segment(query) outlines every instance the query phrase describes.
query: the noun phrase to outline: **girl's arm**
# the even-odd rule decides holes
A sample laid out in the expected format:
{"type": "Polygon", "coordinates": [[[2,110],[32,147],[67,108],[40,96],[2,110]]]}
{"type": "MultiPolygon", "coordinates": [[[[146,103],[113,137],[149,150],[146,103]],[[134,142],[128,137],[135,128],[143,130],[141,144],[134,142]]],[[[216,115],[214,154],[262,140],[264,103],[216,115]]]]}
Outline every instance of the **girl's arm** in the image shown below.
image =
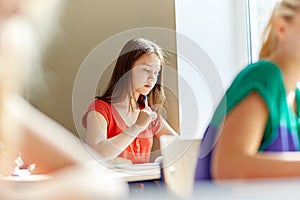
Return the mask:
{"type": "Polygon", "coordinates": [[[258,151],[269,115],[269,111],[263,99],[256,93],[252,93],[242,101],[234,108],[230,112],[225,119],[224,124],[212,156],[212,166],[211,164],[212,175],[214,179],[250,178],[290,177],[295,176],[300,176],[300,152],[272,153],[258,153],[258,151]]]}
{"type": "Polygon", "coordinates": [[[158,132],[155,135],[156,138],[160,138],[163,135],[171,135],[178,136],[177,132],[172,128],[164,118],[159,115],[158,117],[160,117],[161,121],[161,127],[160,127],[158,132]]]}
{"type": "MultiPolygon", "coordinates": [[[[83,145],[78,137],[56,122],[35,108],[21,97],[16,96],[9,99],[7,103],[7,116],[13,117],[10,126],[16,128],[16,131],[8,132],[9,134],[5,135],[5,140],[0,142],[5,142],[4,148],[0,150],[0,152],[4,157],[0,155],[0,159],[5,159],[6,161],[2,160],[5,165],[0,165],[3,168],[2,173],[8,175],[12,174],[17,164],[13,161],[21,155],[24,165],[19,165],[17,166],[27,168],[28,165],[35,164],[35,168],[30,172],[35,173],[49,174],[68,167],[80,166],[87,163],[89,164],[95,162],[95,156],[92,156],[83,145]]],[[[97,170],[101,169],[101,165],[96,167],[97,170]]]]}
{"type": "Polygon", "coordinates": [[[94,149],[104,157],[112,159],[116,158],[120,153],[124,151],[126,147],[130,145],[134,139],[138,136],[139,133],[146,129],[150,122],[152,118],[151,113],[146,110],[141,110],[138,118],[135,124],[130,127],[121,133],[114,137],[107,139],[107,123],[103,115],[96,111],[92,111],[88,113],[87,120],[87,124],[86,143],[90,145],[94,149]]]}

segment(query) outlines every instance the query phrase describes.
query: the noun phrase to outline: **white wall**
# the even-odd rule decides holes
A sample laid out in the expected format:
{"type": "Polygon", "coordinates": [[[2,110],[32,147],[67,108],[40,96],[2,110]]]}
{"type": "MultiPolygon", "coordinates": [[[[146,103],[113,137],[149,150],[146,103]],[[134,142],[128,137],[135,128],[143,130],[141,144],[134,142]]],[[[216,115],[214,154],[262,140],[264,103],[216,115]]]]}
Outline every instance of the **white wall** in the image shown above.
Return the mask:
{"type": "Polygon", "coordinates": [[[251,19],[250,17],[251,23],[251,35],[252,55],[252,62],[254,62],[258,60],[259,55],[260,47],[262,43],[262,36],[264,29],[266,26],[268,22],[277,1],[279,0],[262,0],[264,1],[258,0],[250,0],[250,13],[251,19]]]}
{"type": "MultiPolygon", "coordinates": [[[[117,34],[134,29],[149,27],[157,27],[175,30],[175,15],[174,0],[154,0],[148,1],[132,0],[128,1],[112,0],[105,1],[101,0],[67,0],[66,4],[61,16],[60,28],[56,37],[49,46],[43,57],[43,64],[45,71],[45,83],[46,87],[40,84],[32,88],[28,88],[28,98],[33,105],[70,130],[71,132],[76,133],[81,125],[81,117],[96,94],[85,96],[86,92],[81,94],[80,98],[83,102],[86,98],[86,104],[82,104],[83,108],[79,106],[73,109],[77,104],[74,103],[73,94],[74,81],[81,65],[95,47],[111,37],[117,34]]],[[[178,127],[178,118],[176,102],[172,102],[172,98],[167,97],[172,108],[167,120],[174,128],[178,127]]],[[[172,47],[175,45],[175,32],[173,37],[170,36],[168,40],[164,40],[162,44],[166,44],[172,47]]],[[[98,67],[95,72],[104,70],[109,67],[102,64],[103,62],[98,61],[98,67]]],[[[107,48],[106,53],[120,51],[120,47],[116,46],[107,48]]],[[[97,60],[101,60],[103,55],[99,55],[97,60]]],[[[86,84],[92,80],[85,80],[86,84]]],[[[160,37],[155,41],[160,42],[160,37]]],[[[176,59],[170,58],[171,62],[176,59]]],[[[176,69],[176,65],[171,65],[176,69]]],[[[36,77],[30,77],[32,80],[36,77]]],[[[146,36],[152,34],[150,32],[146,36]]]]}
{"type": "Polygon", "coordinates": [[[246,1],[238,0],[200,0],[196,1],[190,0],[175,0],[176,30],[178,32],[177,39],[179,82],[180,129],[181,135],[185,138],[201,138],[217,104],[237,72],[248,63],[247,54],[246,8],[246,1]]]}

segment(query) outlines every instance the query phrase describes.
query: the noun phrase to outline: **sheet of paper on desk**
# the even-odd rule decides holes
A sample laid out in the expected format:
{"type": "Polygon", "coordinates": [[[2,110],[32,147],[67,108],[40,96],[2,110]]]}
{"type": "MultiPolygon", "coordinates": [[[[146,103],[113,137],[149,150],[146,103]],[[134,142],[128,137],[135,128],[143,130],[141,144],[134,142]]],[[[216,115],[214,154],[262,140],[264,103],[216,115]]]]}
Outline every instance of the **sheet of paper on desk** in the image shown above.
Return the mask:
{"type": "Polygon", "coordinates": [[[137,164],[121,165],[111,166],[113,167],[115,172],[119,174],[119,176],[123,177],[124,178],[128,181],[141,181],[146,180],[159,179],[161,176],[161,172],[159,163],[144,163],[142,164],[137,164]]]}
{"type": "Polygon", "coordinates": [[[124,172],[141,173],[154,172],[158,172],[160,171],[160,167],[159,163],[144,163],[142,164],[134,164],[122,165],[118,165],[112,166],[115,168],[119,170],[126,171],[124,172]]]}
{"type": "Polygon", "coordinates": [[[23,176],[4,176],[0,177],[0,181],[1,179],[6,181],[23,182],[31,182],[46,181],[50,179],[51,179],[51,177],[47,175],[39,174],[31,174],[33,175],[23,176]]]}

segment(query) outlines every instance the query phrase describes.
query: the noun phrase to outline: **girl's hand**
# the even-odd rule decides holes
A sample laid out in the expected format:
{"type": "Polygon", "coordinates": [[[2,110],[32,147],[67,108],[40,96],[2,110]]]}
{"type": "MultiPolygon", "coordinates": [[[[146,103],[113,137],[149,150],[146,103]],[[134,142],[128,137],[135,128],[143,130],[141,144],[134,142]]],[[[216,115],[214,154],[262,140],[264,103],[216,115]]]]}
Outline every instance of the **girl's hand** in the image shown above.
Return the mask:
{"type": "Polygon", "coordinates": [[[152,121],[157,118],[157,113],[152,111],[150,107],[145,107],[144,109],[140,111],[139,115],[136,121],[136,125],[142,126],[143,127],[147,127],[150,123],[152,121]]]}
{"type": "Polygon", "coordinates": [[[14,170],[13,175],[18,176],[23,176],[30,175],[33,170],[34,170],[35,166],[35,164],[31,164],[29,165],[25,163],[24,162],[21,156],[18,156],[17,159],[15,159],[16,166],[14,170]]]}

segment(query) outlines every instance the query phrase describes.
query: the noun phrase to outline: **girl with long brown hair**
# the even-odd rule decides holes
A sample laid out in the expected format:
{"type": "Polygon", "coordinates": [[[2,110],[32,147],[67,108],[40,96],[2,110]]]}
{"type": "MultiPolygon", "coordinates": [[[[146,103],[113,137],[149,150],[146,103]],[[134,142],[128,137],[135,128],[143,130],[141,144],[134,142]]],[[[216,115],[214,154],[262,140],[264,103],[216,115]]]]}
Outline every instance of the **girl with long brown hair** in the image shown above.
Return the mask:
{"type": "Polygon", "coordinates": [[[157,138],[164,134],[176,135],[176,133],[160,115],[165,100],[164,89],[162,83],[162,69],[164,62],[164,57],[163,52],[159,46],[152,41],[142,38],[137,38],[127,42],[123,48],[118,58],[111,78],[107,88],[101,96],[96,97],[96,100],[92,103],[83,117],[83,126],[87,129],[85,141],[102,156],[106,158],[113,159],[120,157],[130,160],[133,163],[144,163],[150,161],[150,155],[153,142],[153,136],[157,138]]]}

